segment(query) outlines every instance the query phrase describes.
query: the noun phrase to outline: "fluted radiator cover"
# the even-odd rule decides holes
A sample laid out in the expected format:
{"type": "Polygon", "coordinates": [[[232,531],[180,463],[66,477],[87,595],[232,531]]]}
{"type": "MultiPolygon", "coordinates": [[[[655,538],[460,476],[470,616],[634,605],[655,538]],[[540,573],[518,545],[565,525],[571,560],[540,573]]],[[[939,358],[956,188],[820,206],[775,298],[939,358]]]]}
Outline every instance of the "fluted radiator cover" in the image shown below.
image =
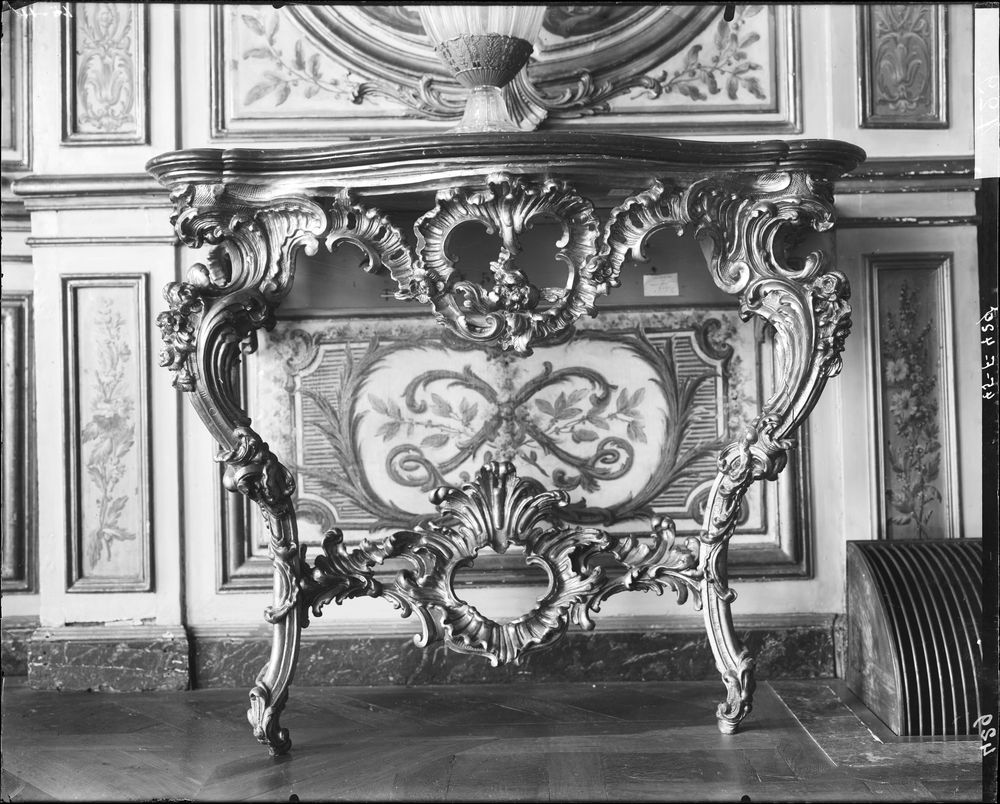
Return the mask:
{"type": "Polygon", "coordinates": [[[847,544],[847,609],[848,613],[847,686],[898,736],[960,735],[973,733],[972,725],[979,714],[979,676],[982,666],[982,541],[965,539],[944,541],[854,541],[847,544]]]}

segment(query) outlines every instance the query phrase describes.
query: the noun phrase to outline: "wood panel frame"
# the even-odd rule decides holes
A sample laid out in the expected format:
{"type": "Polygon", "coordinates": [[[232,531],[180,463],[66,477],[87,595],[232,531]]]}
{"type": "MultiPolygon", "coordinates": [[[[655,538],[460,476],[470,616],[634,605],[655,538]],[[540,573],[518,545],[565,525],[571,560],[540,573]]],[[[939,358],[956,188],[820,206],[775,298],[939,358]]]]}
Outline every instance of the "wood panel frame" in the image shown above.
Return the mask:
{"type": "MultiPolygon", "coordinates": [[[[555,130],[584,129],[592,131],[660,134],[666,128],[674,135],[738,132],[746,134],[796,134],[802,132],[802,104],[800,26],[799,8],[793,6],[777,7],[774,23],[773,57],[775,65],[773,110],[706,111],[697,108],[682,111],[637,113],[631,112],[595,114],[593,110],[605,101],[596,102],[582,116],[570,119],[548,118],[544,127],[555,130]]],[[[358,115],[338,119],[307,115],[290,118],[295,125],[264,119],[250,122],[240,121],[232,114],[231,91],[227,85],[228,68],[226,51],[224,5],[214,4],[210,20],[210,136],[213,141],[246,140],[279,137],[293,137],[297,140],[325,140],[331,137],[369,137],[373,129],[383,130],[389,124],[391,134],[400,135],[440,131],[454,124],[457,118],[445,121],[421,118],[404,106],[409,122],[398,123],[399,118],[358,115]]],[[[408,55],[396,53],[393,62],[407,61],[408,55]]],[[[576,87],[570,83],[560,88],[571,93],[576,87]]],[[[419,63],[410,68],[419,72],[419,63]]]]}
{"type": "MultiPolygon", "coordinates": [[[[67,146],[124,145],[150,145],[150,102],[149,48],[147,34],[149,15],[148,3],[122,3],[132,7],[135,40],[133,58],[136,131],[121,133],[84,132],[77,129],[77,45],[74,10],[63,15],[62,26],[62,144],[67,146]]],[[[70,3],[73,10],[80,3],[70,3]]]]}
{"type": "Polygon", "coordinates": [[[114,592],[154,592],[153,557],[152,435],[150,420],[151,399],[149,385],[149,361],[144,358],[148,353],[149,309],[148,278],[147,274],[73,274],[62,276],[62,293],[64,349],[64,453],[66,457],[67,591],[71,593],[114,592]],[[135,294],[137,342],[135,346],[137,361],[136,436],[140,520],[142,527],[137,535],[141,570],[135,578],[87,578],[83,571],[83,525],[80,411],[80,366],[77,339],[78,326],[77,297],[80,290],[130,288],[135,294]]]}
{"type": "Polygon", "coordinates": [[[954,339],[951,296],[953,252],[900,252],[895,253],[871,253],[863,255],[863,268],[866,277],[869,315],[869,359],[872,393],[869,403],[874,430],[875,441],[873,474],[876,498],[873,508],[874,515],[873,532],[881,539],[887,539],[886,472],[887,463],[883,447],[886,424],[883,420],[884,396],[880,367],[881,363],[878,280],[880,273],[886,271],[931,270],[936,274],[937,303],[935,312],[940,340],[941,362],[939,378],[942,407],[939,418],[943,424],[941,435],[941,468],[946,478],[948,492],[946,499],[951,514],[946,520],[949,539],[961,537],[961,508],[958,494],[959,480],[957,449],[958,441],[955,414],[955,364],[953,350],[954,339]]]}
{"type": "MultiPolygon", "coordinates": [[[[812,555],[813,528],[811,486],[811,454],[809,428],[804,426],[797,435],[798,447],[789,451],[788,466],[780,477],[776,512],[777,532],[772,543],[746,544],[732,541],[729,546],[729,571],[731,578],[743,580],[808,579],[813,576],[812,555]]],[[[219,465],[214,495],[217,578],[217,590],[221,592],[262,591],[271,589],[273,568],[264,544],[263,525],[256,507],[243,496],[228,492],[221,484],[225,466],[219,465]]],[[[474,567],[465,569],[455,581],[458,586],[487,586],[499,583],[514,584],[536,584],[540,578],[538,571],[526,565],[521,555],[514,550],[505,556],[486,551],[477,558],[474,567]]],[[[767,395],[772,371],[763,362],[770,353],[759,339],[756,345],[758,394],[762,400],[767,395]]],[[[247,377],[254,364],[252,359],[241,364],[243,400],[252,400],[253,379],[247,377]]],[[[398,567],[388,565],[376,572],[390,582],[398,567]]],[[[604,313],[623,312],[628,308],[611,305],[601,308],[604,313]]],[[[346,317],[358,317],[358,313],[329,314],[330,321],[346,317]]],[[[745,534],[766,535],[767,529],[740,531],[745,534]]],[[[280,315],[282,321],[298,320],[302,315],[280,315]]],[[[766,495],[762,502],[765,512],[771,503],[766,495]]],[[[682,305],[700,310],[704,304],[682,305]]],[[[315,553],[320,547],[311,545],[310,552],[315,553]]]]}
{"type": "Polygon", "coordinates": [[[31,135],[31,41],[32,19],[28,9],[11,10],[6,16],[4,23],[9,27],[5,34],[9,38],[11,65],[10,75],[11,87],[10,108],[12,145],[0,151],[0,163],[4,172],[27,171],[31,169],[32,162],[31,135]]]}
{"type": "Polygon", "coordinates": [[[872,15],[875,4],[862,4],[857,6],[858,50],[858,78],[859,128],[921,129],[949,128],[948,109],[948,78],[947,9],[945,3],[932,4],[936,30],[932,31],[930,76],[934,83],[933,93],[934,113],[929,115],[888,115],[876,111],[876,89],[874,85],[876,66],[872,62],[872,15]]]}
{"type": "Polygon", "coordinates": [[[37,589],[37,487],[34,400],[33,294],[29,291],[4,293],[2,299],[2,327],[4,362],[2,445],[3,496],[2,581],[4,593],[32,593],[37,589]]]}

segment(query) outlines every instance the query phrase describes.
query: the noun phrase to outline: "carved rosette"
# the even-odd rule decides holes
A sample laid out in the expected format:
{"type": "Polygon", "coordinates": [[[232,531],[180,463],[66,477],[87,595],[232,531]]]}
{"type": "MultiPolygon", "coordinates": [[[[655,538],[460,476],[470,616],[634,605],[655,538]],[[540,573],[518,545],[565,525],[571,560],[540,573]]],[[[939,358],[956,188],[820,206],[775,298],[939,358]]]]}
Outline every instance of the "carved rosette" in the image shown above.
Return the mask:
{"type": "Polygon", "coordinates": [[[437,489],[430,496],[439,513],[419,529],[398,532],[379,543],[366,541],[348,552],[339,531],[332,531],[324,542],[323,551],[302,582],[303,602],[317,616],[326,603],[363,595],[388,597],[405,615],[416,612],[423,630],[414,640],[422,646],[441,639],[454,652],[486,656],[494,666],[520,662],[524,654],[556,644],[573,621],[588,630],[594,627],[590,617],[608,597],[623,591],[673,589],[682,603],[691,591],[700,605],[697,540],[678,540],[669,518],[656,518],[648,541],[595,529],[566,527],[558,518],[558,510],[569,501],[564,491],[546,491],[534,480],[519,478],[511,464],[493,462],[479,469],[474,483],[437,489]],[[453,583],[457,570],[470,565],[483,547],[503,553],[512,545],[523,547],[525,562],[546,569],[550,588],[531,612],[506,623],[495,622],[456,594],[453,583]],[[374,568],[391,558],[406,559],[414,568],[399,572],[392,589],[384,587],[374,578],[374,568]],[[597,559],[605,555],[607,565],[623,570],[614,578],[597,559]]]}

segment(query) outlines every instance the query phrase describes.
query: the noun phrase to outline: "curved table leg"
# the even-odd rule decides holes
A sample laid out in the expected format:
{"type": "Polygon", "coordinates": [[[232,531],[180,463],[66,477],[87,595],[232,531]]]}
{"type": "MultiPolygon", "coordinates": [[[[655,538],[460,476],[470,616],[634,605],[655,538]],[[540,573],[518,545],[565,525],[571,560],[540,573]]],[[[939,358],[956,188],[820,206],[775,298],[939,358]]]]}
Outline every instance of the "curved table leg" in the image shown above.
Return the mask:
{"type": "Polygon", "coordinates": [[[795,448],[794,434],[813,408],[828,378],[839,373],[844,342],[850,328],[849,284],[842,273],[827,268],[825,254],[818,250],[793,260],[789,245],[810,229],[823,232],[833,226],[833,200],[829,184],[803,172],[777,172],[749,179],[707,180],[691,185],[682,204],[685,216],[695,224],[695,234],[707,240],[712,275],[720,289],[739,296],[740,312],[745,321],[757,315],[774,329],[775,389],[759,414],[744,429],[740,438],[720,451],[717,477],[708,500],[701,537],[701,563],[705,623],[719,671],[727,688],[727,698],[718,708],[719,729],[732,734],[751,710],[754,687],[754,661],[735,633],[730,606],[736,595],[728,586],[726,557],[743,499],[752,482],[775,479],[787,463],[788,450],[795,448]]]}
{"type": "Polygon", "coordinates": [[[258,196],[238,197],[219,187],[193,184],[171,194],[176,207],[172,220],[181,241],[190,246],[215,245],[207,265],[196,264],[189,272],[187,281],[170,283],[163,293],[171,307],[157,318],[164,342],[159,362],[175,372],[174,388],[188,392],[200,417],[222,449],[217,458],[227,466],[223,482],[229,491],[242,493],[259,506],[270,536],[269,550],[273,564],[273,603],[264,613],[273,630],[271,655],[250,693],[249,719],[256,737],[275,755],[286,753],[291,745],[288,731],[280,726],[280,713],[285,706],[298,655],[301,628],[308,613],[299,595],[304,562],[299,546],[294,508],[295,481],[252,427],[241,398],[240,365],[243,356],[257,349],[257,329],[274,327],[274,312],[290,288],[298,249],[314,254],[328,226],[327,216],[313,200],[294,196],[262,199],[258,196]]]}
{"type": "Polygon", "coordinates": [[[717,716],[720,731],[726,735],[737,732],[740,722],[752,711],[752,698],[756,684],[754,677],[755,661],[741,642],[735,630],[730,607],[736,594],[726,587],[726,574],[724,568],[728,546],[727,541],[710,546],[702,544],[703,563],[715,568],[702,579],[702,600],[707,633],[717,666],[727,690],[727,699],[718,705],[717,716]],[[719,585],[725,590],[720,592],[719,585]]]}
{"type": "Polygon", "coordinates": [[[255,432],[247,426],[235,430],[236,447],[220,454],[218,459],[228,463],[224,482],[229,490],[244,493],[260,505],[270,536],[269,550],[273,565],[273,604],[265,610],[265,618],[272,626],[272,645],[268,662],[260,672],[250,693],[250,707],[247,714],[255,736],[274,756],[286,753],[291,746],[288,730],[281,727],[279,719],[288,697],[288,689],[293,679],[299,651],[301,628],[306,615],[300,594],[304,563],[298,543],[296,522],[292,497],[295,488],[293,479],[255,432]]]}

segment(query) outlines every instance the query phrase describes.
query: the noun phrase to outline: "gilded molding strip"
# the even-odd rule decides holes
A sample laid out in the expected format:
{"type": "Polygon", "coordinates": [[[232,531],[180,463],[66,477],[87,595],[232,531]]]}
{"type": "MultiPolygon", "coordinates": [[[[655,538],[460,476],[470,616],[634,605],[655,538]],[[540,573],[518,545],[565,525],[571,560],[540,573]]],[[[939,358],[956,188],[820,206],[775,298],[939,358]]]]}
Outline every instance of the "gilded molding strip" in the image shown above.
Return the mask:
{"type": "Polygon", "coordinates": [[[25,243],[32,248],[56,246],[110,246],[175,245],[180,245],[180,241],[176,237],[167,235],[163,236],[152,235],[148,236],[136,235],[138,236],[103,236],[49,237],[27,237],[25,243]]]}
{"type": "Polygon", "coordinates": [[[2,432],[2,579],[4,592],[34,592],[37,573],[36,544],[36,499],[34,417],[34,391],[32,351],[32,293],[9,292],[2,296],[2,345],[3,367],[2,432]]]}
{"type": "Polygon", "coordinates": [[[980,217],[976,215],[961,215],[957,216],[931,216],[921,217],[913,216],[851,217],[841,217],[838,222],[838,227],[842,229],[857,228],[908,227],[943,226],[978,226],[981,221],[980,217]]]}
{"type": "Polygon", "coordinates": [[[0,72],[5,77],[0,110],[4,120],[2,137],[0,141],[0,162],[4,172],[27,171],[31,169],[31,65],[30,53],[31,33],[31,16],[27,8],[9,10],[4,16],[4,36],[0,38],[0,72]]]}
{"type": "Polygon", "coordinates": [[[946,18],[946,4],[904,3],[900,4],[862,4],[857,7],[858,33],[859,125],[863,128],[923,129],[948,127],[946,18]]]}
{"type": "Polygon", "coordinates": [[[950,294],[952,254],[934,253],[866,255],[865,262],[869,284],[871,347],[874,395],[872,402],[876,432],[875,469],[878,514],[874,529],[880,538],[895,539],[955,538],[961,535],[960,512],[957,496],[959,484],[953,399],[955,395],[950,294]]]}
{"type": "Polygon", "coordinates": [[[152,514],[150,408],[147,353],[148,313],[147,275],[143,274],[87,275],[77,274],[62,276],[65,362],[65,433],[68,557],[67,590],[71,592],[152,591],[152,514]]]}
{"type": "Polygon", "coordinates": [[[149,144],[149,92],[147,31],[148,9],[146,3],[68,3],[62,24],[63,84],[62,115],[62,141],[64,145],[106,145],[149,144]]]}

